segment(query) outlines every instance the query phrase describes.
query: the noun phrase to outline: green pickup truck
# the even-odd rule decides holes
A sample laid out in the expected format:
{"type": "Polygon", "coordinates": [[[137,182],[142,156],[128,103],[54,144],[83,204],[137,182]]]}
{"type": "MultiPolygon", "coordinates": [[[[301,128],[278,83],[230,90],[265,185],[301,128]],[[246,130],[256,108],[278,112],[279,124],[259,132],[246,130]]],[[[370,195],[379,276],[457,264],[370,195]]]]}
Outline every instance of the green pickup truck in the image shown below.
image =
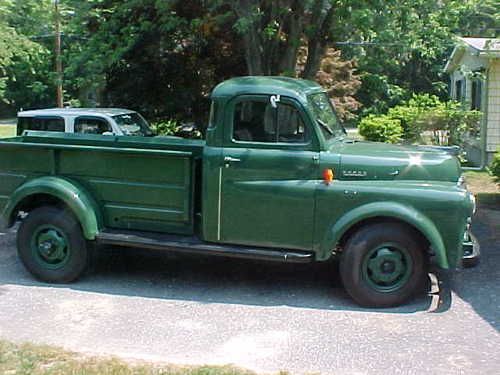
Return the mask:
{"type": "Polygon", "coordinates": [[[468,231],[475,208],[474,196],[464,188],[458,159],[443,150],[357,141],[347,137],[324,90],[314,82],[281,77],[240,77],[223,82],[214,89],[206,140],[189,140],[173,137],[145,137],[32,132],[0,141],[0,211],[5,228],[21,220],[17,235],[18,254],[23,263],[34,276],[44,281],[60,283],[73,281],[85,271],[92,250],[105,245],[299,263],[327,261],[338,257],[341,278],[348,293],[361,305],[385,307],[401,304],[423,287],[431,262],[444,269],[460,267],[463,258],[476,259],[479,247],[469,238],[468,231]]]}

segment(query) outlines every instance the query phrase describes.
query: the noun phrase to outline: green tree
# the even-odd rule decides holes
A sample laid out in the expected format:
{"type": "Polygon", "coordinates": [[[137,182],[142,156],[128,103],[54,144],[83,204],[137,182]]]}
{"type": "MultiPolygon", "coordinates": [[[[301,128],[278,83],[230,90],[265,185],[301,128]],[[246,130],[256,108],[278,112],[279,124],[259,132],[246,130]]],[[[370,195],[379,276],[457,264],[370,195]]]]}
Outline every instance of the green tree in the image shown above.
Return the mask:
{"type": "MultiPolygon", "coordinates": [[[[53,102],[50,91],[54,88],[51,70],[51,52],[42,44],[37,42],[31,33],[40,31],[34,25],[30,27],[30,15],[33,15],[33,20],[42,15],[47,11],[46,5],[51,1],[32,1],[0,0],[0,94],[0,112],[12,112],[21,108],[27,108],[50,104],[53,102]],[[19,16],[22,9],[26,10],[26,17],[19,16]],[[29,10],[31,5],[33,9],[29,10]]],[[[44,26],[48,21],[40,21],[44,26]]]]}
{"type": "Polygon", "coordinates": [[[208,111],[208,94],[217,82],[232,75],[241,75],[245,73],[244,64],[234,41],[234,33],[227,33],[224,27],[227,17],[223,14],[213,14],[199,1],[189,0],[181,2],[175,1],[128,0],[124,1],[100,1],[75,2],[74,34],[79,34],[84,42],[73,45],[67,54],[69,61],[67,73],[70,77],[80,77],[74,81],[75,89],[103,87],[100,105],[118,105],[137,109],[151,117],[157,118],[177,116],[181,117],[202,118],[208,111]]]}
{"type": "Polygon", "coordinates": [[[346,21],[341,24],[352,30],[337,30],[337,35],[342,35],[348,40],[360,41],[360,45],[348,45],[341,47],[347,58],[358,57],[359,70],[363,73],[361,77],[362,85],[356,97],[363,103],[364,113],[383,113],[389,108],[410,97],[413,92],[427,92],[437,95],[443,99],[447,97],[447,79],[443,74],[443,67],[456,42],[454,35],[470,36],[495,37],[498,33],[499,8],[494,0],[479,0],[463,1],[451,0],[441,1],[419,0],[388,0],[384,2],[370,1],[370,6],[353,7],[346,21]]]}

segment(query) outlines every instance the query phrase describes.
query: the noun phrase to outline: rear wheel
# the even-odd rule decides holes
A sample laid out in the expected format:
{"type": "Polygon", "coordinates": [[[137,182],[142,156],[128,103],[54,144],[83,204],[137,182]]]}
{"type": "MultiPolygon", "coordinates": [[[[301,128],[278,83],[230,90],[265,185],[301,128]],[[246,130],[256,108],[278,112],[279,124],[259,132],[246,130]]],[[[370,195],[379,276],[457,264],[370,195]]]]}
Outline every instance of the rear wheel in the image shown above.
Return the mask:
{"type": "Polygon", "coordinates": [[[87,245],[78,221],[68,212],[63,209],[54,207],[41,207],[31,211],[23,221],[18,231],[17,240],[18,254],[25,267],[37,278],[46,282],[61,283],[71,282],[80,276],[86,269],[88,260],[87,245]]]}
{"type": "Polygon", "coordinates": [[[426,264],[422,248],[414,231],[402,224],[379,223],[363,227],[354,234],[348,241],[341,256],[340,271],[344,286],[353,299],[361,305],[372,307],[386,307],[399,305],[407,301],[423,284],[426,264]]]}

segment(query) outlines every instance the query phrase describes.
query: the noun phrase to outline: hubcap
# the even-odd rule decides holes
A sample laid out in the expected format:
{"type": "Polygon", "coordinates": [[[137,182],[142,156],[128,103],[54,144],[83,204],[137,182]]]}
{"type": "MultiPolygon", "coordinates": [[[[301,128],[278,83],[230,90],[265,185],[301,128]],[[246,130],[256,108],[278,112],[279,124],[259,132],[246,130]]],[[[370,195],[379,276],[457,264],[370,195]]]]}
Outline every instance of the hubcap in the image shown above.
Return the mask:
{"type": "Polygon", "coordinates": [[[59,229],[52,226],[46,225],[38,228],[34,233],[32,239],[31,247],[36,260],[42,265],[47,268],[58,268],[64,265],[68,258],[70,248],[69,250],[68,242],[64,233],[59,229]]]}
{"type": "Polygon", "coordinates": [[[406,250],[392,244],[387,244],[370,250],[363,261],[363,275],[365,279],[371,287],[380,292],[392,292],[401,288],[408,280],[411,273],[412,264],[410,256],[406,250]]]}

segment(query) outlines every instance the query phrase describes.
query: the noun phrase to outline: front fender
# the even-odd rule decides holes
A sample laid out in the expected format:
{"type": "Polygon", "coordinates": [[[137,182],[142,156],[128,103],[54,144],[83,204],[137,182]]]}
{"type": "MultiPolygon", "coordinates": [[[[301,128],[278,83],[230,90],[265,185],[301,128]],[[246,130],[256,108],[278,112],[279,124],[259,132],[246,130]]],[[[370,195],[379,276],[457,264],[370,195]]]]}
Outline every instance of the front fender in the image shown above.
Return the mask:
{"type": "Polygon", "coordinates": [[[376,202],[363,205],[351,210],[330,226],[331,229],[325,234],[320,247],[321,257],[328,257],[331,252],[336,246],[344,234],[354,225],[364,220],[377,217],[384,217],[396,219],[405,222],[420,231],[429,242],[435,253],[437,262],[439,266],[445,269],[449,268],[445,246],[441,235],[432,221],[422,213],[409,206],[394,202],[376,202]]]}
{"type": "Polygon", "coordinates": [[[99,207],[89,193],[77,182],[64,178],[52,176],[46,176],[33,179],[22,185],[12,194],[8,203],[2,213],[2,218],[7,222],[9,226],[14,222],[18,207],[27,199],[35,195],[42,194],[51,196],[63,202],[75,216],[81,224],[84,235],[87,240],[94,240],[99,231],[102,226],[102,216],[101,218],[99,207]]]}

